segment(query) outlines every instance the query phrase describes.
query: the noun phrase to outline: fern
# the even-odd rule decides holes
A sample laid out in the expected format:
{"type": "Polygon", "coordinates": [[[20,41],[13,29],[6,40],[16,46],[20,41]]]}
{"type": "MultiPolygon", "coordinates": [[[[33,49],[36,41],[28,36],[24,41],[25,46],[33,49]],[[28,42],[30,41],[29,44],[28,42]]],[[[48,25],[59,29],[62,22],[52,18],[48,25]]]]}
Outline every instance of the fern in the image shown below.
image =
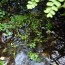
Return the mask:
{"type": "Polygon", "coordinates": [[[47,5],[46,11],[45,9],[44,12],[48,15],[46,16],[52,18],[53,16],[54,14],[55,16],[55,12],[58,11],[58,10],[61,6],[61,2],[64,2],[64,0],[49,0],[49,3],[48,1],[46,5],[47,5]]]}
{"type": "MultiPolygon", "coordinates": [[[[65,4],[65,2],[64,4],[63,6],[61,6],[61,2],[63,2],[65,1],[63,0],[49,0],[46,5],[47,5],[47,7],[44,11],[44,13],[48,14],[46,15],[49,19],[49,17],[52,18],[58,10],[58,9],[62,7],[65,7],[65,6],[64,6],[65,4]]],[[[28,1],[27,8],[27,9],[31,9],[35,8],[40,0],[30,0],[32,1],[28,1]]]]}
{"type": "Polygon", "coordinates": [[[36,7],[38,2],[40,1],[38,0],[30,0],[32,1],[28,1],[27,7],[28,9],[32,9],[36,7]]]}
{"type": "Polygon", "coordinates": [[[63,3],[62,7],[65,8],[65,1],[64,4],[63,3]]]}

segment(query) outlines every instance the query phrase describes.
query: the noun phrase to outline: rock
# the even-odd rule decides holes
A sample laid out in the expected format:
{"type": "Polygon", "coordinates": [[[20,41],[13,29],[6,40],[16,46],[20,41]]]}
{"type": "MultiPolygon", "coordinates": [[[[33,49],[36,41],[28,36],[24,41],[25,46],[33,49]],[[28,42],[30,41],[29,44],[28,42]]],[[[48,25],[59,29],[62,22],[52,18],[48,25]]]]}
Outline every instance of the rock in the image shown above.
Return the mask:
{"type": "Polygon", "coordinates": [[[57,61],[59,61],[59,65],[65,65],[65,56],[63,57],[62,57],[57,61]]]}
{"type": "Polygon", "coordinates": [[[15,65],[30,65],[28,57],[24,52],[20,52],[20,53],[16,55],[15,61],[15,65]]]}
{"type": "Polygon", "coordinates": [[[49,65],[49,63],[45,58],[44,61],[39,63],[40,62],[35,62],[29,59],[28,56],[29,55],[27,55],[22,51],[16,55],[15,61],[15,65],[49,65]]]}

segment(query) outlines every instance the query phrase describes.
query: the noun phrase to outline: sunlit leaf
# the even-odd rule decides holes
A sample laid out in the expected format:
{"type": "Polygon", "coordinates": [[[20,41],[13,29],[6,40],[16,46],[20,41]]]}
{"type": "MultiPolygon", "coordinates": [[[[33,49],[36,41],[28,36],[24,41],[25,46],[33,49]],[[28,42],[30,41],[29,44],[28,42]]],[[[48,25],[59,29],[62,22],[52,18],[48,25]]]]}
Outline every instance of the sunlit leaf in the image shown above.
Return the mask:
{"type": "Polygon", "coordinates": [[[39,0],[35,0],[35,2],[39,2],[39,0]]]}
{"type": "Polygon", "coordinates": [[[62,7],[65,8],[65,1],[64,4],[63,3],[62,7]]]}
{"type": "Polygon", "coordinates": [[[54,11],[58,11],[58,8],[56,6],[52,6],[52,8],[54,11]]]}
{"type": "Polygon", "coordinates": [[[49,6],[46,10],[44,10],[45,13],[49,13],[51,9],[49,6]]]}
{"type": "Polygon", "coordinates": [[[48,2],[47,5],[48,6],[52,6],[55,5],[51,2],[48,2]]]}
{"type": "Polygon", "coordinates": [[[32,4],[28,4],[27,7],[28,9],[32,9],[36,7],[34,6],[37,6],[37,3],[36,2],[32,2],[32,4]]]}
{"type": "Polygon", "coordinates": [[[58,1],[63,2],[65,0],[60,0],[58,1]]]}
{"type": "Polygon", "coordinates": [[[33,4],[33,2],[32,1],[28,1],[28,4],[33,4]]]}
{"type": "Polygon", "coordinates": [[[55,11],[51,10],[50,13],[53,15],[55,15],[55,11]]]}
{"type": "Polygon", "coordinates": [[[52,17],[54,16],[50,13],[46,15],[48,16],[47,17],[53,18],[52,17]]]}
{"type": "Polygon", "coordinates": [[[54,4],[59,8],[61,5],[61,3],[57,1],[54,1],[54,4]]]}
{"type": "Polygon", "coordinates": [[[57,0],[48,0],[53,2],[57,0]]]}

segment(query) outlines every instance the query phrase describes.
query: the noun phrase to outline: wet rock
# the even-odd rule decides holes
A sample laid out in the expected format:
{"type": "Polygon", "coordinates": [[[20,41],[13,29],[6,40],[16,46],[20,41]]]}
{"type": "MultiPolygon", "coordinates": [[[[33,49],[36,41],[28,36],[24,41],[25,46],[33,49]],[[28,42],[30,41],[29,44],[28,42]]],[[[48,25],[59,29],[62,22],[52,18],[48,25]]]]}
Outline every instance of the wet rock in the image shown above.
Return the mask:
{"type": "Polygon", "coordinates": [[[57,61],[59,61],[59,65],[65,65],[65,56],[63,57],[62,57],[57,61]]]}
{"type": "Polygon", "coordinates": [[[48,63],[47,59],[43,59],[45,60],[42,62],[35,62],[29,59],[28,55],[27,55],[22,51],[16,55],[15,61],[15,65],[49,65],[49,61],[48,63]]]}
{"type": "Polygon", "coordinates": [[[60,56],[58,51],[53,51],[52,55],[50,56],[54,59],[60,56]]]}
{"type": "Polygon", "coordinates": [[[24,55],[24,52],[20,52],[22,53],[17,54],[15,60],[15,65],[30,65],[28,57],[25,53],[24,55]]]}
{"type": "Polygon", "coordinates": [[[42,62],[40,63],[34,62],[36,63],[32,62],[31,61],[31,65],[44,65],[46,64],[42,62]]]}

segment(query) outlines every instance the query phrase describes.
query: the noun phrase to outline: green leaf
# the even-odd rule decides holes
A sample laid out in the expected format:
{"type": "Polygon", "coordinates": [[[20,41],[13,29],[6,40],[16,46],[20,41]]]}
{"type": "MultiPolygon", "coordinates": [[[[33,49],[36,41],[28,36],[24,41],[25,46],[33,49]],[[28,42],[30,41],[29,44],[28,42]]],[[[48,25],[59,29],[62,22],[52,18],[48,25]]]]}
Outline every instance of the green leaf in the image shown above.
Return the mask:
{"type": "Polygon", "coordinates": [[[57,0],[48,0],[53,2],[57,0]]]}
{"type": "Polygon", "coordinates": [[[5,15],[5,12],[3,10],[2,14],[5,15]]]}
{"type": "Polygon", "coordinates": [[[35,8],[36,5],[37,7],[37,3],[35,2],[33,2],[27,5],[28,10],[29,9],[31,9],[35,8]]]}
{"type": "Polygon", "coordinates": [[[55,12],[52,10],[49,12],[53,15],[55,15],[55,12]]]}
{"type": "Polygon", "coordinates": [[[38,54],[36,53],[34,53],[30,51],[29,53],[30,59],[36,61],[38,58],[38,54]]]}
{"type": "Polygon", "coordinates": [[[0,12],[0,16],[2,13],[3,12],[0,12]]]}
{"type": "Polygon", "coordinates": [[[27,8],[28,9],[32,9],[32,8],[28,3],[27,8]]]}
{"type": "Polygon", "coordinates": [[[63,2],[65,0],[60,0],[58,1],[63,2]]]}
{"type": "Polygon", "coordinates": [[[0,65],[3,65],[4,63],[4,61],[0,60],[0,65]]]}
{"type": "Polygon", "coordinates": [[[35,0],[35,2],[39,2],[39,0],[35,0]]]}
{"type": "Polygon", "coordinates": [[[49,6],[46,10],[44,10],[45,13],[49,13],[51,9],[49,6]]]}
{"type": "Polygon", "coordinates": [[[61,3],[57,1],[52,2],[59,8],[61,5],[61,3]]]}
{"type": "Polygon", "coordinates": [[[53,29],[52,28],[52,26],[51,22],[49,22],[46,24],[46,28],[49,30],[53,29]]]}
{"type": "Polygon", "coordinates": [[[38,0],[32,0],[30,1],[39,2],[39,0],[38,0]]]}
{"type": "Polygon", "coordinates": [[[29,44],[30,48],[35,48],[36,45],[35,42],[33,42],[29,44]]]}
{"type": "Polygon", "coordinates": [[[48,2],[47,5],[48,6],[52,6],[55,5],[51,2],[48,2]]]}
{"type": "Polygon", "coordinates": [[[48,17],[52,18],[54,16],[50,13],[48,13],[47,16],[48,17]]]}
{"type": "Polygon", "coordinates": [[[65,1],[64,4],[63,3],[62,7],[65,8],[65,1]]]}
{"type": "Polygon", "coordinates": [[[38,5],[37,4],[36,2],[33,2],[33,5],[34,7],[38,5]]]}
{"type": "Polygon", "coordinates": [[[52,10],[57,11],[58,11],[58,8],[56,6],[52,6],[52,10]]]}
{"type": "Polygon", "coordinates": [[[28,1],[28,4],[33,4],[33,2],[32,1],[28,1]]]}

